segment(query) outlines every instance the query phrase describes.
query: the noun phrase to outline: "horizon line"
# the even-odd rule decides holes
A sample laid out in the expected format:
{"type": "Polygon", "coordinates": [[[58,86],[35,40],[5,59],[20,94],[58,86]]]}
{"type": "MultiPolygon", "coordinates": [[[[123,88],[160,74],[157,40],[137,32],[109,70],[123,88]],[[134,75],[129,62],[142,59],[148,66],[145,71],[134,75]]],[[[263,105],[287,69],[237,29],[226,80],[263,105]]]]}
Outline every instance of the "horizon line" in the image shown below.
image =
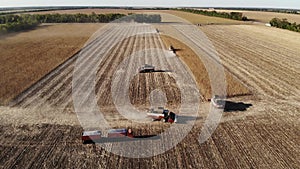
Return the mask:
{"type": "Polygon", "coordinates": [[[240,9],[275,9],[294,10],[300,10],[300,8],[295,8],[277,7],[268,7],[260,6],[262,7],[244,6],[210,6],[146,6],[142,5],[132,6],[122,6],[112,5],[108,6],[90,5],[53,5],[49,6],[45,5],[40,6],[38,5],[34,6],[30,5],[28,6],[0,6],[0,8],[36,8],[55,7],[84,7],[88,8],[89,7],[114,8],[227,8],[231,9],[235,8],[240,9]]]}

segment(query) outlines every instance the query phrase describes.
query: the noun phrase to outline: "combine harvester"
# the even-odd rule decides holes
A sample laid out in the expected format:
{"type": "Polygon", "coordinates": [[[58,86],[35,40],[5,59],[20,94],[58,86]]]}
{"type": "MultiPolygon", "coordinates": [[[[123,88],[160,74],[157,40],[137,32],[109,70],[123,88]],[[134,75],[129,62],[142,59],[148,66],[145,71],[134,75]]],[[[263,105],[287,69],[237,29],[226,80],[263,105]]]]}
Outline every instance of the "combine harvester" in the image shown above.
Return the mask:
{"type": "Polygon", "coordinates": [[[152,118],[153,121],[162,121],[172,123],[176,123],[177,121],[177,115],[175,113],[168,111],[170,110],[165,109],[162,107],[158,107],[158,109],[157,110],[151,109],[149,114],[148,112],[147,115],[147,116],[151,118],[152,118]]]}
{"type": "Polygon", "coordinates": [[[170,51],[175,54],[176,54],[176,52],[175,48],[171,45],[169,47],[169,51],[170,51]]]}

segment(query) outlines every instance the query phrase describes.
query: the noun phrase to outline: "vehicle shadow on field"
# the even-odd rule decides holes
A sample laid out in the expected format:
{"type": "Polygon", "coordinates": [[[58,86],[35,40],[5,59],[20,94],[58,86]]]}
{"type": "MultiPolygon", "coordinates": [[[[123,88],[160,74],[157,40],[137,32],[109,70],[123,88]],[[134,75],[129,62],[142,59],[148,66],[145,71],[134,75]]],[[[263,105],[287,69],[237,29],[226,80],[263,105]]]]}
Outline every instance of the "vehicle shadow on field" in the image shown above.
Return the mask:
{"type": "Polygon", "coordinates": [[[178,22],[161,22],[159,23],[157,24],[184,24],[186,23],[178,22]]]}
{"type": "Polygon", "coordinates": [[[187,124],[188,121],[192,121],[200,119],[204,119],[201,117],[196,117],[188,116],[184,116],[178,115],[177,118],[177,122],[175,123],[182,124],[187,124]]]}
{"type": "Polygon", "coordinates": [[[141,72],[139,73],[145,74],[150,73],[163,72],[174,72],[171,70],[153,70],[155,71],[147,72],[141,72]]]}
{"type": "Polygon", "coordinates": [[[174,72],[171,70],[154,70],[156,71],[152,71],[155,72],[174,72]]]}
{"type": "Polygon", "coordinates": [[[29,29],[25,30],[21,30],[16,32],[0,33],[0,40],[3,40],[19,35],[17,34],[29,32],[34,30],[46,28],[51,26],[53,25],[39,25],[39,26],[29,29]]]}
{"type": "Polygon", "coordinates": [[[225,103],[224,112],[228,112],[239,111],[246,111],[250,106],[251,108],[252,104],[246,104],[242,102],[238,102],[226,101],[225,103]]]}
{"type": "Polygon", "coordinates": [[[100,139],[96,140],[92,140],[86,141],[82,144],[87,144],[104,143],[118,143],[125,142],[140,141],[141,139],[145,141],[146,140],[153,140],[151,141],[160,139],[162,138],[158,135],[140,135],[142,136],[126,137],[120,137],[114,138],[104,137],[100,139]]]}
{"type": "Polygon", "coordinates": [[[182,49],[176,48],[175,48],[172,50],[176,53],[178,51],[182,51],[182,49]]]}

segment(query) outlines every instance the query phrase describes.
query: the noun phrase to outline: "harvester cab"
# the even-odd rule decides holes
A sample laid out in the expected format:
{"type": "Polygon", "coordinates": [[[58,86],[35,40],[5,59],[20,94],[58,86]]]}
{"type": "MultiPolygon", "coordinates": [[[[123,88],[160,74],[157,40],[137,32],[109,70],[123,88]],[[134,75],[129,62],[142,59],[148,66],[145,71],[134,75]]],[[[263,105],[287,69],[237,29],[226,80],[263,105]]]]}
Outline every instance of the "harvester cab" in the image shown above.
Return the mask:
{"type": "Polygon", "coordinates": [[[175,49],[171,44],[169,47],[169,51],[173,52],[175,54],[176,53],[175,49]]]}
{"type": "Polygon", "coordinates": [[[150,113],[147,113],[147,116],[152,118],[153,121],[162,121],[172,123],[176,123],[177,121],[177,115],[175,113],[171,112],[167,109],[165,109],[162,107],[158,107],[158,109],[157,110],[151,109],[150,113]]]}

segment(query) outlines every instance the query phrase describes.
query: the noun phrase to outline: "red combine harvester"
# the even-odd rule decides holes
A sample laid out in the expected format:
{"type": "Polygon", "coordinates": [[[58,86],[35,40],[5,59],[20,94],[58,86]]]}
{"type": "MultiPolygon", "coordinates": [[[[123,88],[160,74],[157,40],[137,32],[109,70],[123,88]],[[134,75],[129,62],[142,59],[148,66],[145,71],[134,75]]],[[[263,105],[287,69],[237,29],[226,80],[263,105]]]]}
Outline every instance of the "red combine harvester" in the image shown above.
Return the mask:
{"type": "Polygon", "coordinates": [[[98,141],[105,140],[109,139],[109,138],[113,139],[114,138],[134,138],[133,133],[131,129],[112,129],[108,131],[108,137],[104,137],[100,136],[102,135],[101,131],[97,130],[93,131],[84,131],[82,134],[82,141],[84,144],[89,143],[94,143],[98,141]]]}

